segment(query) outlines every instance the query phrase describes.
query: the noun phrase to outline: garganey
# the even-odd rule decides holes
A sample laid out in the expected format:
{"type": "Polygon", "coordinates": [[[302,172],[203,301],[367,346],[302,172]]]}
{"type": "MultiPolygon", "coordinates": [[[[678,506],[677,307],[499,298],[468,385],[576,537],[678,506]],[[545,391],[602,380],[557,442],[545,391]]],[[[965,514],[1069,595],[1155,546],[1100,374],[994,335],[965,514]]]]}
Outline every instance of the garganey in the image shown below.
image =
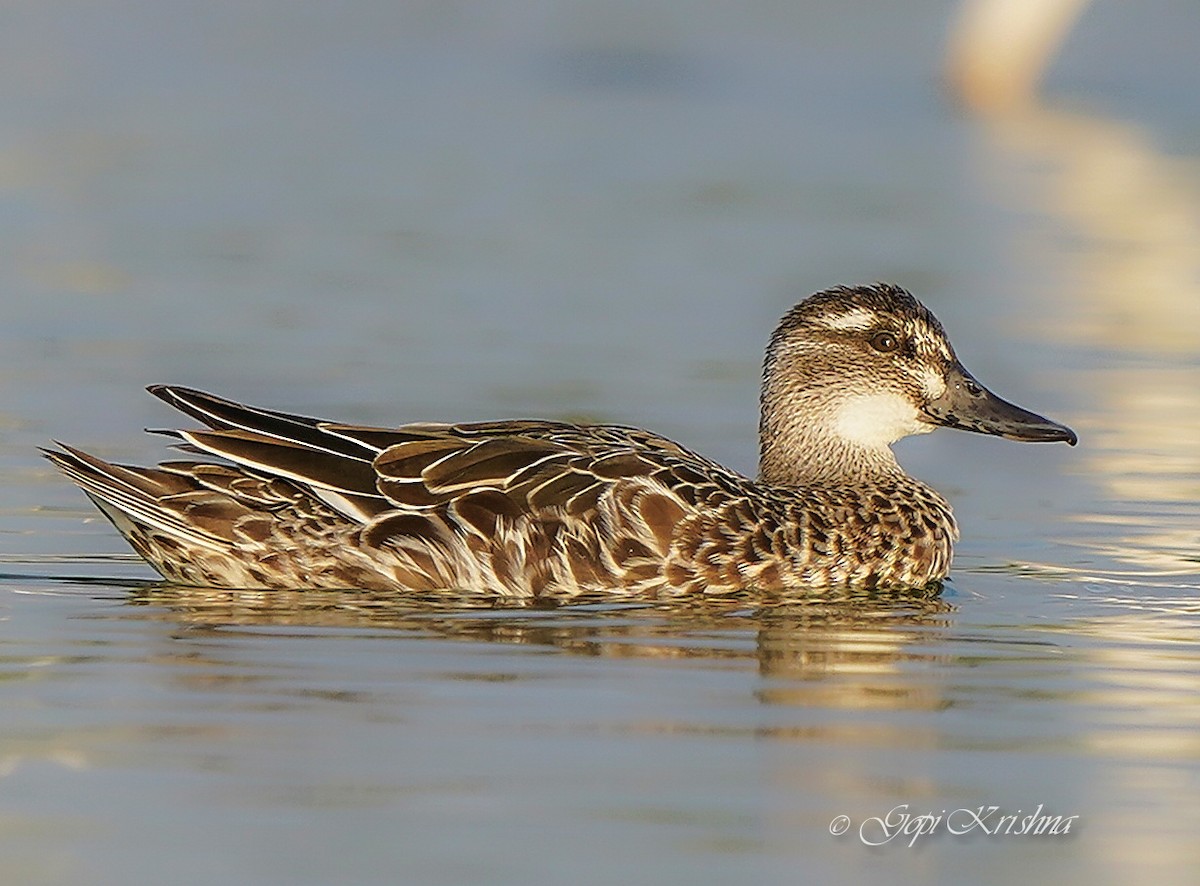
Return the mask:
{"type": "Polygon", "coordinates": [[[220,457],[223,463],[179,459],[151,468],[114,465],[68,446],[45,455],[83,489],[140,555],[170,582],[240,588],[454,589],[521,597],[568,597],[585,592],[706,594],[752,589],[818,593],[829,588],[926,588],[947,576],[958,530],[946,499],[902,470],[889,447],[896,439],[946,426],[1025,441],[1077,441],[1071,429],[999,399],[976,381],[959,362],[938,320],[903,288],[880,284],[823,291],[797,304],[782,318],[767,347],[762,375],[759,477],[747,478],[654,433],[629,427],[531,420],[362,427],[252,407],[183,387],[155,385],[149,391],[208,427],[171,432],[185,451],[220,457]]]}

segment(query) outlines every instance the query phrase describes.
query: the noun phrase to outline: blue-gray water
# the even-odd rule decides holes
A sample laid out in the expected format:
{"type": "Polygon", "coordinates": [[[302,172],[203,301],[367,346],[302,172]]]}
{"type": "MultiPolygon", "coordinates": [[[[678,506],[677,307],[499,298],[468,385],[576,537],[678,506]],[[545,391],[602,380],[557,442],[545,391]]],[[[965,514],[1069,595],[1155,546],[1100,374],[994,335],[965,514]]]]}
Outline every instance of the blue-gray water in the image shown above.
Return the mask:
{"type": "Polygon", "coordinates": [[[449,883],[1189,882],[1200,859],[1200,200],[1195,48],[1200,18],[1193,0],[1095,1],[1051,70],[1043,105],[987,122],[956,112],[937,83],[950,2],[673,2],[161,3],[48,1],[0,10],[0,645],[0,882],[28,884],[449,883]],[[177,421],[140,386],[170,380],[281,408],[369,423],[536,415],[649,425],[744,471],[754,471],[757,367],[769,327],[796,298],[836,282],[904,282],[939,314],[966,365],[998,393],[1075,426],[1081,446],[1029,446],[945,431],[900,445],[902,462],[953,500],[963,529],[952,581],[940,600],[845,600],[766,608],[749,601],[684,606],[592,604],[547,611],[480,609],[461,599],[405,600],[342,594],[230,594],[164,588],[35,449],[55,436],[119,460],[150,462],[166,451],[140,429],[177,421]],[[999,814],[1078,816],[1066,836],[936,835],[868,848],[858,829],[904,803],[913,815],[1000,806],[999,814]],[[851,831],[831,837],[830,822],[844,813],[851,831]]]}

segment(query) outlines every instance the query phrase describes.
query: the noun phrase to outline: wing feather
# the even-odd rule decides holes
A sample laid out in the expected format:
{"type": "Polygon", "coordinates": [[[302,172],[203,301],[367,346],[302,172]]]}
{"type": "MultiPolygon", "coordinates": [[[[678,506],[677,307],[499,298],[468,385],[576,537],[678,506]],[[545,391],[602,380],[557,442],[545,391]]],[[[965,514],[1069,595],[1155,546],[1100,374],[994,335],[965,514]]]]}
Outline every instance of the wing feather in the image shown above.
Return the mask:
{"type": "Polygon", "coordinates": [[[329,433],[322,426],[326,423],[315,418],[249,406],[200,391],[180,386],[154,385],[147,388],[148,391],[183,412],[217,431],[241,431],[303,445],[332,454],[369,461],[379,450],[366,443],[346,436],[329,433]]]}
{"type": "Polygon", "coordinates": [[[361,495],[370,495],[376,492],[376,473],[370,462],[310,447],[302,443],[275,438],[250,431],[229,429],[204,431],[182,431],[183,438],[207,452],[268,475],[284,477],[306,485],[361,495]]]}

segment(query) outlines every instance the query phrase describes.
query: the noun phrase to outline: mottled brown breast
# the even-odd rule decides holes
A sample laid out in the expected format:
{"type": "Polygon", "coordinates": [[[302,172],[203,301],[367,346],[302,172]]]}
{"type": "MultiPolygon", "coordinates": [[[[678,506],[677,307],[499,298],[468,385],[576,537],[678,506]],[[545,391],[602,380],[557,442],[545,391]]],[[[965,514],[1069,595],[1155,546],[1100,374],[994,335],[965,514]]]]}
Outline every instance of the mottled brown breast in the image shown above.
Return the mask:
{"type": "Polygon", "coordinates": [[[938,494],[913,479],[904,478],[893,483],[866,488],[796,489],[749,484],[737,490],[709,489],[704,508],[681,521],[665,571],[672,584],[716,590],[744,587],[799,590],[841,585],[870,588],[885,585],[923,587],[946,576],[957,531],[949,506],[938,494]]]}

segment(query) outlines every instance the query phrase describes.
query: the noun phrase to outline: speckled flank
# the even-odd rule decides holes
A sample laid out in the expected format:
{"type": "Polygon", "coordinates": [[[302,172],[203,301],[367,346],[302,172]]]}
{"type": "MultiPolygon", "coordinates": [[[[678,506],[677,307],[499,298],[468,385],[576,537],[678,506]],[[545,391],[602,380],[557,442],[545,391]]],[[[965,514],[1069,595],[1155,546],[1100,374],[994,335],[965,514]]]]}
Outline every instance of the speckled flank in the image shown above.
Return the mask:
{"type": "Polygon", "coordinates": [[[254,408],[189,389],[156,385],[151,391],[208,427],[177,432],[189,447],[223,458],[226,464],[186,460],[145,468],[114,465],[67,446],[46,455],[89,495],[140,555],[169,580],[190,584],[258,588],[463,589],[524,597],[568,596],[587,591],[706,594],[749,588],[821,591],[832,586],[926,586],[946,576],[957,530],[946,500],[899,469],[887,446],[856,425],[853,435],[838,432],[839,397],[873,391],[911,398],[914,416],[934,386],[929,377],[955,358],[936,320],[902,289],[881,286],[823,292],[792,309],[773,336],[763,375],[762,475],[756,480],[735,474],[663,437],[633,428],[531,421],[365,428],[254,408]]]}

